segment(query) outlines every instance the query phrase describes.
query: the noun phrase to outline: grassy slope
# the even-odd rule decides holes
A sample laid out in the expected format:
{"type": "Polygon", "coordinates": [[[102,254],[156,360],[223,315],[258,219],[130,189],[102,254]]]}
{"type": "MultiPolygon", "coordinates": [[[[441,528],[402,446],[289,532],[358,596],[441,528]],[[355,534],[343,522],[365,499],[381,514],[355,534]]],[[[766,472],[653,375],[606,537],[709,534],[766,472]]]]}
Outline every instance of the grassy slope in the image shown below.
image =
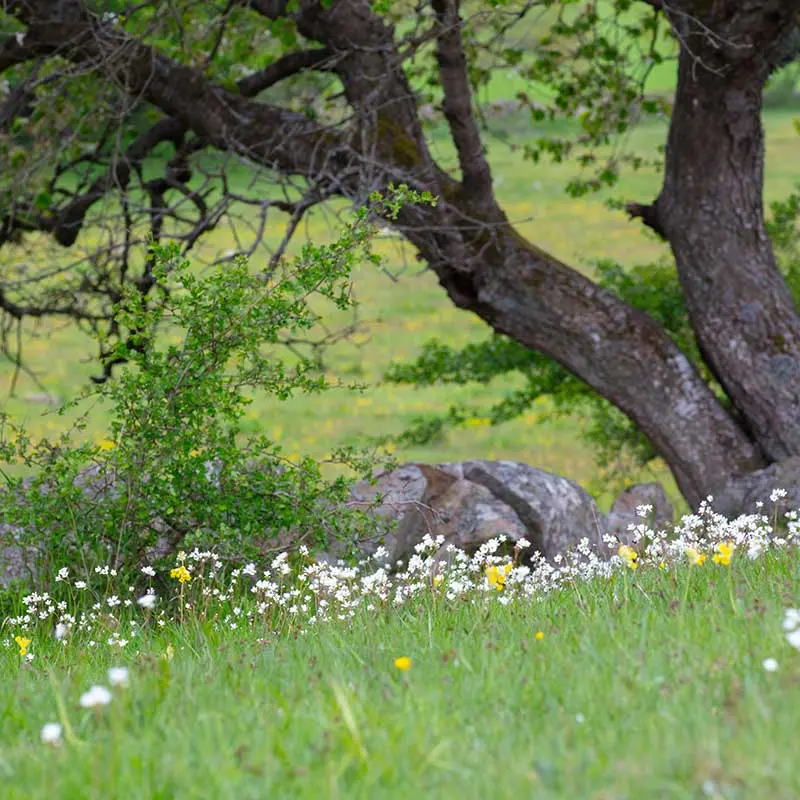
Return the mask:
{"type": "Polygon", "coordinates": [[[784,553],[722,567],[656,569],[565,590],[550,599],[502,607],[493,593],[475,604],[438,605],[431,598],[387,614],[361,614],[345,625],[331,623],[304,637],[277,639],[266,631],[207,633],[173,627],[143,633],[138,656],[112,654],[104,644],[91,650],[78,640],[65,647],[35,639],[33,665],[20,668],[14,646],[0,653],[0,771],[7,800],[198,798],[370,798],[579,798],[798,797],[800,788],[794,743],[800,705],[800,655],[784,641],[779,622],[784,604],[795,602],[800,563],[795,553],[784,553]],[[123,662],[132,666],[132,686],[97,718],[78,707],[77,698],[92,683],[105,681],[105,669],[123,662]],[[40,726],[56,717],[57,692],[81,743],[53,751],[38,742],[40,726]],[[391,664],[399,654],[412,657],[412,669],[401,675],[391,664]],[[770,675],[760,666],[765,657],[777,657],[779,672],[770,675]],[[170,643],[176,652],[170,664],[158,657],[170,643]],[[54,664],[55,683],[48,682],[46,665],[54,664]]]}

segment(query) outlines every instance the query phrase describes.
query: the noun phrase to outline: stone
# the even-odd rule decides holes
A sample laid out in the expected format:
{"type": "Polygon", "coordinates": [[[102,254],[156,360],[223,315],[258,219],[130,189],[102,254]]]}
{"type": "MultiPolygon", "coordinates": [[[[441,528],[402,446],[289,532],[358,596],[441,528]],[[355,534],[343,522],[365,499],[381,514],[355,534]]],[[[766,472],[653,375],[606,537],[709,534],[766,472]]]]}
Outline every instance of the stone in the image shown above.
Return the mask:
{"type": "Polygon", "coordinates": [[[779,501],[779,506],[782,511],[800,509],[800,456],[794,456],[781,462],[775,463],[765,468],[732,480],[720,491],[714,493],[711,505],[715,511],[731,519],[743,514],[771,513],[775,506],[769,498],[774,489],[784,489],[788,495],[779,501]],[[764,503],[761,508],[756,507],[758,502],[764,503]]]}
{"type": "Polygon", "coordinates": [[[426,477],[427,483],[421,502],[405,513],[396,531],[393,559],[406,562],[413,553],[416,545],[428,534],[434,538],[442,535],[445,540],[441,555],[445,556],[447,545],[452,545],[468,553],[474,553],[485,543],[502,535],[506,536],[512,543],[527,537],[527,530],[515,512],[487,488],[471,481],[460,478],[443,469],[422,466],[421,470],[426,477]]]}
{"type": "Polygon", "coordinates": [[[534,549],[549,559],[572,548],[584,537],[594,549],[602,548],[602,517],[592,497],[576,483],[561,476],[519,462],[478,460],[462,462],[460,466],[464,477],[487,488],[499,499],[514,510],[527,529],[526,537],[534,549]]]}
{"type": "Polygon", "coordinates": [[[18,543],[19,529],[7,524],[0,524],[0,588],[5,588],[15,584],[31,584],[37,574],[34,565],[37,553],[34,548],[26,547],[18,543]]]}
{"type": "Polygon", "coordinates": [[[394,472],[381,475],[374,486],[363,483],[354,485],[352,504],[360,505],[386,525],[378,536],[357,542],[355,547],[362,556],[372,555],[381,543],[388,549],[390,562],[407,561],[425,535],[444,537],[445,542],[472,554],[488,541],[504,534],[508,539],[510,548],[522,538],[532,545],[528,553],[539,552],[549,559],[572,548],[585,536],[594,550],[602,552],[603,519],[591,496],[577,484],[562,477],[518,462],[477,460],[436,465],[406,464],[394,472]]]}
{"type": "Polygon", "coordinates": [[[606,532],[616,537],[621,544],[633,544],[628,528],[630,524],[646,523],[656,531],[662,531],[672,527],[674,520],[674,512],[661,483],[651,482],[633,485],[624,490],[614,502],[610,511],[603,521],[606,532]],[[639,517],[636,512],[637,507],[648,504],[654,508],[647,518],[639,517]]]}

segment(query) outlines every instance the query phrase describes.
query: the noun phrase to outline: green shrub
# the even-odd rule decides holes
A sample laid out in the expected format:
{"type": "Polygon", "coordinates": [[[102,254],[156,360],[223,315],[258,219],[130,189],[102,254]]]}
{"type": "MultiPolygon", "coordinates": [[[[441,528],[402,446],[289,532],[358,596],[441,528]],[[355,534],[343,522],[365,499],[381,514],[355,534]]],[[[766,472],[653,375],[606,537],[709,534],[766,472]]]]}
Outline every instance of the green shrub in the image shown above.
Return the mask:
{"type": "Polygon", "coordinates": [[[56,440],[34,441],[8,418],[0,418],[0,471],[7,485],[0,493],[0,518],[21,549],[36,561],[39,574],[52,574],[54,564],[83,564],[88,574],[96,563],[137,565],[181,547],[214,545],[220,552],[245,557],[255,549],[270,549],[290,541],[321,548],[332,537],[354,535],[366,522],[365,516],[341,510],[348,488],[347,474],[367,475],[377,459],[350,449],[334,452],[328,462],[338,465],[339,477],[326,478],[321,464],[310,458],[291,460],[268,437],[243,437],[240,424],[253,389],[287,400],[297,393],[321,393],[332,387],[311,358],[287,354],[280,344],[299,338],[317,323],[320,297],[342,310],[353,304],[349,275],[360,259],[379,260],[370,251],[373,215],[394,216],[402,201],[422,199],[401,188],[388,199],[372,196],[370,207],[360,210],[333,245],[306,245],[299,258],[266,274],[254,274],[243,259],[199,278],[174,249],[153,248],[151,253],[159,283],[172,288],[148,307],[133,293],[123,298],[117,309],[117,320],[125,334],[111,358],[124,364],[117,377],[88,391],[73,404],[108,405],[112,420],[107,440],[98,444],[78,443],[82,422],[56,440]],[[171,344],[155,333],[169,327],[171,344]],[[26,476],[13,475],[21,464],[26,476]]]}

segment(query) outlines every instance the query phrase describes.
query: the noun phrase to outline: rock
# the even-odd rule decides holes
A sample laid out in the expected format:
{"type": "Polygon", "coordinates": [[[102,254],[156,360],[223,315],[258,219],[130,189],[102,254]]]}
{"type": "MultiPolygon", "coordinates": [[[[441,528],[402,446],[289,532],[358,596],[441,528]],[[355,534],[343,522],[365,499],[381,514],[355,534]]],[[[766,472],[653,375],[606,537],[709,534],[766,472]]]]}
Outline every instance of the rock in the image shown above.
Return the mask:
{"type": "Polygon", "coordinates": [[[446,470],[433,467],[420,466],[427,483],[421,502],[405,513],[397,529],[395,540],[394,560],[407,561],[414,551],[414,547],[428,534],[435,538],[442,535],[445,539],[445,547],[451,544],[469,553],[474,553],[483,544],[503,534],[512,542],[527,537],[527,529],[514,511],[488,489],[478,483],[458,477],[446,470]]]}
{"type": "Polygon", "coordinates": [[[587,538],[593,548],[602,548],[602,517],[592,497],[576,483],[565,478],[522,463],[509,461],[468,461],[461,464],[464,477],[485,487],[515,511],[525,526],[532,549],[540,552],[549,559],[574,547],[583,538],[587,538]]]}
{"type": "Polygon", "coordinates": [[[387,523],[380,536],[357,542],[359,554],[371,555],[381,542],[388,549],[390,562],[406,561],[425,535],[443,536],[447,542],[472,554],[485,542],[504,534],[511,544],[523,538],[531,543],[531,553],[539,551],[548,559],[573,547],[585,536],[596,550],[602,547],[602,516],[588,493],[572,481],[522,463],[507,461],[468,461],[438,465],[407,464],[394,472],[381,476],[375,486],[362,483],[353,487],[353,503],[368,505],[381,495],[383,502],[368,512],[387,523]],[[392,531],[391,522],[398,523],[392,531]]]}
{"type": "Polygon", "coordinates": [[[778,502],[782,511],[800,509],[800,456],[795,456],[730,481],[722,490],[714,493],[711,505],[715,511],[731,519],[743,514],[770,513],[774,507],[769,495],[776,489],[784,489],[788,495],[778,502]],[[760,510],[756,505],[757,501],[764,504],[760,510]]]}
{"type": "Polygon", "coordinates": [[[14,584],[30,584],[35,578],[36,572],[34,566],[36,551],[32,548],[27,548],[19,544],[17,540],[20,531],[9,524],[0,524],[0,588],[5,588],[14,584]]]}
{"type": "MultiPolygon", "coordinates": [[[[402,466],[395,471],[379,474],[374,485],[364,480],[351,486],[351,500],[348,507],[362,507],[380,522],[378,530],[375,535],[357,541],[354,546],[361,558],[372,556],[381,545],[387,549],[390,563],[396,560],[394,554],[397,548],[394,523],[403,518],[409,509],[421,504],[427,485],[427,480],[419,465],[411,463],[402,466]]],[[[325,558],[345,556],[344,548],[341,543],[331,542],[325,558]]]]}
{"type": "Polygon", "coordinates": [[[628,530],[630,524],[646,523],[658,532],[672,527],[674,519],[674,512],[661,484],[656,482],[633,485],[622,492],[614,502],[610,512],[603,520],[606,532],[617,537],[621,544],[632,544],[631,536],[628,530]],[[645,518],[639,517],[636,512],[637,506],[650,505],[654,510],[645,518]]]}

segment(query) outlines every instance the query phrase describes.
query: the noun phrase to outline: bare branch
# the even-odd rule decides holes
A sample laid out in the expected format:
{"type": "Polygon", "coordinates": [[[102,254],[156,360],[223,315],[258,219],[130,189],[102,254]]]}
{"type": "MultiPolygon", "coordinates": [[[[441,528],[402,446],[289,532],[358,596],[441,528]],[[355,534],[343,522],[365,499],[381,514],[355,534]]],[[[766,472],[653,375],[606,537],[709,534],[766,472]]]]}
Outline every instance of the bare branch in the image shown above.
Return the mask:
{"type": "Polygon", "coordinates": [[[641,219],[643,223],[657,234],[661,239],[666,240],[666,235],[661,224],[658,213],[657,204],[647,205],[634,202],[630,202],[624,207],[630,219],[641,219]]]}
{"type": "Polygon", "coordinates": [[[492,197],[492,174],[484,153],[480,134],[472,112],[472,98],[468,80],[466,59],[461,39],[461,21],[459,13],[459,0],[433,0],[432,6],[436,15],[438,25],[437,48],[436,52],[444,95],[443,109],[457,150],[465,194],[476,200],[492,197]]]}
{"type": "Polygon", "coordinates": [[[26,32],[21,32],[6,39],[0,46],[0,73],[12,67],[50,53],[55,49],[52,43],[45,43],[37,35],[37,28],[33,26],[26,32]]]}
{"type": "Polygon", "coordinates": [[[332,52],[327,48],[316,48],[288,53],[262,70],[246,77],[237,82],[241,95],[248,97],[254,97],[262,91],[287,78],[306,70],[327,71],[330,67],[332,52]]]}

